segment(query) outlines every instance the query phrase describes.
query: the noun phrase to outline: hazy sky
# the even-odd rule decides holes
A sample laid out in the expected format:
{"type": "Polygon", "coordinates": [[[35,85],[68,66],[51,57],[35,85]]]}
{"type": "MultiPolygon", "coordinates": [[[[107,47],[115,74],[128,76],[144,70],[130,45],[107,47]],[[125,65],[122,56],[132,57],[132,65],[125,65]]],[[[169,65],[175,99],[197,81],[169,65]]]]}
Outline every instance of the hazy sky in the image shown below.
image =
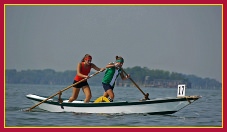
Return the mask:
{"type": "Polygon", "coordinates": [[[115,60],[116,54],[125,58],[124,68],[137,66],[146,67],[150,69],[158,69],[187,74],[192,74],[203,78],[208,77],[221,81],[222,77],[222,6],[157,6],[106,6],[50,6],[13,6],[8,5],[6,8],[6,69],[15,69],[19,70],[36,69],[45,69],[49,68],[57,71],[76,70],[76,65],[86,53],[93,55],[93,62],[99,67],[104,67],[108,63],[115,60]]]}

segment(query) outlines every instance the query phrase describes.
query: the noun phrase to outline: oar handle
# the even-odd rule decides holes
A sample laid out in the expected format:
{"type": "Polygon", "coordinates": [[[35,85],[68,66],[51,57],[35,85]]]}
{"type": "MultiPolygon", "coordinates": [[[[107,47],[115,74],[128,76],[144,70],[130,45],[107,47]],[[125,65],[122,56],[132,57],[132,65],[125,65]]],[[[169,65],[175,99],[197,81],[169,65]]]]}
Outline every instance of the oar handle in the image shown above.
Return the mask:
{"type": "MultiPolygon", "coordinates": [[[[151,100],[148,98],[149,94],[148,93],[146,94],[141,90],[139,86],[135,83],[131,77],[129,78],[133,83],[141,92],[144,96],[146,100],[151,100]]],[[[128,74],[122,69],[124,68],[121,68],[124,74],[125,73],[127,76],[128,74]]]]}
{"type": "Polygon", "coordinates": [[[89,78],[85,78],[79,81],[78,82],[71,85],[63,89],[56,93],[44,100],[33,106],[27,110],[25,111],[30,111],[36,107],[49,99],[50,99],[59,94],[60,94],[64,91],[82,82],[88,79],[93,76],[94,76],[103,71],[105,70],[100,71],[102,70],[98,71],[95,73],[89,76],[89,78]]]}

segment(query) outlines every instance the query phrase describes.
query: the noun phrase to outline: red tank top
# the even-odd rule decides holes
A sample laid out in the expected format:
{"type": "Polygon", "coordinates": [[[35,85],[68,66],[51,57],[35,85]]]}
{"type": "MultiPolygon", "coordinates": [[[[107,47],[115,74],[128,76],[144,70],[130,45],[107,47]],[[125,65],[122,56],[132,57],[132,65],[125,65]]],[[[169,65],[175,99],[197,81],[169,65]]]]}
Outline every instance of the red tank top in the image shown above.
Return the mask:
{"type": "MultiPolygon", "coordinates": [[[[82,61],[81,65],[80,69],[81,68],[80,70],[81,74],[86,75],[88,75],[89,74],[91,69],[91,65],[89,65],[86,69],[84,65],[85,65],[82,61]]],[[[74,80],[79,81],[85,78],[82,77],[77,75],[74,77],[74,80]]]]}

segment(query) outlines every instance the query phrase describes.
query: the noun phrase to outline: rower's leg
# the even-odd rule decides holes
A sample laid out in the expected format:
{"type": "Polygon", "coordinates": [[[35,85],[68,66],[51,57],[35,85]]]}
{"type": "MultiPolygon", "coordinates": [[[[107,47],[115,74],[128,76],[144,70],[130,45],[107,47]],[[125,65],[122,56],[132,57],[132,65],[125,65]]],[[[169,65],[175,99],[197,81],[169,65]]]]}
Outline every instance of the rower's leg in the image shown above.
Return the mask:
{"type": "Polygon", "coordinates": [[[70,97],[68,102],[72,102],[77,99],[78,96],[80,91],[80,88],[77,88],[73,87],[72,91],[73,89],[72,94],[72,96],[70,97]]]}
{"type": "Polygon", "coordinates": [[[88,85],[86,86],[85,86],[82,88],[85,95],[85,97],[84,102],[87,103],[89,102],[92,96],[91,91],[89,85],[88,85]]]}
{"type": "MultiPolygon", "coordinates": [[[[114,97],[114,93],[112,89],[108,89],[106,92],[108,96],[109,101],[112,102],[113,102],[114,97]]],[[[102,95],[105,97],[107,96],[102,95]]],[[[104,94],[105,94],[105,93],[104,92],[104,94]]]]}

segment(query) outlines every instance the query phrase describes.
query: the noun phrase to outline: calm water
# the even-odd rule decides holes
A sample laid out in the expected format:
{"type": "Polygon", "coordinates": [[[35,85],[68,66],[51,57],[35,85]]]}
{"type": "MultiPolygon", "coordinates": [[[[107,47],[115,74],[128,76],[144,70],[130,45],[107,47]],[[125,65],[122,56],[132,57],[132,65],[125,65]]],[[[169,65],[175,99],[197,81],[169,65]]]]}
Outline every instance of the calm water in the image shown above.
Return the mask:
{"type": "MultiPolygon", "coordinates": [[[[36,94],[50,96],[54,94],[58,91],[63,89],[68,86],[52,85],[24,85],[6,84],[5,93],[6,97],[5,98],[5,127],[133,127],[137,126],[144,127],[209,127],[222,127],[222,91],[220,90],[191,89],[186,89],[186,95],[200,95],[203,97],[181,110],[174,114],[170,115],[157,115],[135,114],[131,114],[127,115],[123,114],[114,114],[110,115],[106,114],[86,114],[64,113],[54,113],[43,111],[37,107],[30,112],[26,112],[25,110],[35,105],[29,100],[24,96],[31,93],[36,94]]],[[[115,87],[114,91],[115,93],[115,101],[122,100],[135,100],[143,98],[143,94],[135,87],[115,87]]],[[[167,97],[176,97],[177,89],[161,88],[146,88],[140,87],[145,93],[149,93],[149,99],[167,97]]],[[[103,94],[103,90],[101,86],[91,86],[93,98],[91,99],[94,100],[103,94]]],[[[66,91],[62,93],[62,98],[69,98],[71,95],[71,88],[66,91]]],[[[82,90],[78,98],[80,100],[84,100],[84,95],[82,90]]]]}

